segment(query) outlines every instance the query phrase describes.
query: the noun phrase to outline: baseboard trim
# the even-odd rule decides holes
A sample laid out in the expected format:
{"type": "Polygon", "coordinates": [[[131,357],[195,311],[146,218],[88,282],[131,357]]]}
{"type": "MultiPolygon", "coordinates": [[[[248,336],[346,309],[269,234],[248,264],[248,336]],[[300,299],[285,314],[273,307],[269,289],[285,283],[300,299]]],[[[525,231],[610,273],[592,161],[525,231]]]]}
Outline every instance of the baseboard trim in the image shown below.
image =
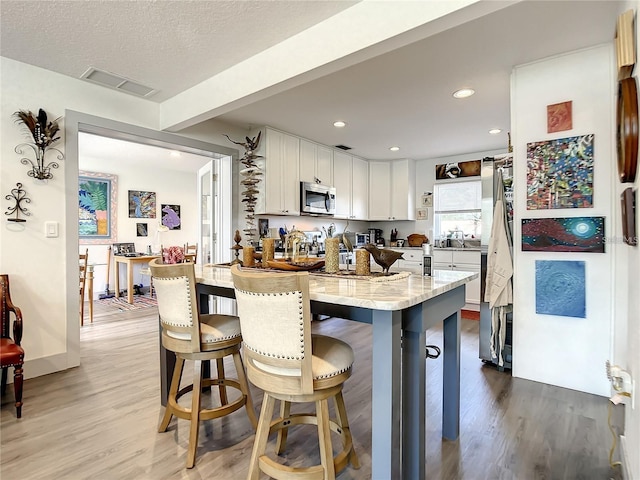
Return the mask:
{"type": "MultiPolygon", "coordinates": [[[[65,370],[76,366],[78,365],[68,365],[68,355],[63,353],[41,358],[25,361],[23,368],[23,375],[25,380],[65,370]]],[[[13,367],[10,367],[7,377],[8,383],[13,383],[13,367]]]]}
{"type": "Polygon", "coordinates": [[[620,435],[619,440],[620,438],[620,454],[621,460],[622,476],[623,480],[632,480],[633,478],[630,468],[628,453],[627,454],[626,438],[624,435],[620,435]]]}

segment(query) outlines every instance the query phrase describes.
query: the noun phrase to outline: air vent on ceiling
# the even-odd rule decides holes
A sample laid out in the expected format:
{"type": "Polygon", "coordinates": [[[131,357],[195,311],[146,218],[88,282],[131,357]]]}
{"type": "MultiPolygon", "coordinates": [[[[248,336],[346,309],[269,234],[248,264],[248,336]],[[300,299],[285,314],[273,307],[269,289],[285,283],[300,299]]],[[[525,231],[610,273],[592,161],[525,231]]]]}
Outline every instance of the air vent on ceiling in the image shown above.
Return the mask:
{"type": "Polygon", "coordinates": [[[82,74],[80,78],[84,79],[96,84],[144,98],[147,98],[158,92],[154,89],[128,79],[119,75],[100,70],[93,67],[91,67],[82,74]]]}
{"type": "Polygon", "coordinates": [[[353,148],[348,146],[342,145],[335,145],[335,148],[338,148],[347,151],[352,149],[353,148]]]}

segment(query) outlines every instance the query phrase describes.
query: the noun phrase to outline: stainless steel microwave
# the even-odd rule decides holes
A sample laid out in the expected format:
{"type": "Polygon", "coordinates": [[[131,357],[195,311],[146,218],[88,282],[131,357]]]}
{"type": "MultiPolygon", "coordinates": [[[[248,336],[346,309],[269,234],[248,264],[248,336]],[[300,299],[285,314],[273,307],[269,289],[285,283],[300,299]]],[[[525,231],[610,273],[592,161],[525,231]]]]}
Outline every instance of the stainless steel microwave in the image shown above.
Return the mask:
{"type": "Polygon", "coordinates": [[[336,189],[325,185],[308,182],[301,182],[301,200],[300,209],[302,214],[313,215],[334,215],[335,211],[336,189]]]}

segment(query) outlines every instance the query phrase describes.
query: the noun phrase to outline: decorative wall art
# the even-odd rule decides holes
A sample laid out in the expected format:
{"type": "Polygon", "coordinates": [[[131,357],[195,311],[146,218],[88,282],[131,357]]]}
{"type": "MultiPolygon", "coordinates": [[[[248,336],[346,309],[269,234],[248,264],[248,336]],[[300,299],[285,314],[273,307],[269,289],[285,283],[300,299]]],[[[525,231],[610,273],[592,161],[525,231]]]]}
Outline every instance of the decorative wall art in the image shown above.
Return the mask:
{"type": "Polygon", "coordinates": [[[79,244],[109,244],[117,241],[117,176],[103,173],[80,171],[78,179],[79,207],[79,244]]]}
{"type": "Polygon", "coordinates": [[[5,199],[14,202],[13,206],[8,207],[4,215],[13,215],[15,212],[15,218],[8,218],[7,221],[21,223],[26,222],[26,219],[20,218],[20,214],[27,216],[31,216],[29,209],[22,204],[30,203],[31,199],[26,196],[26,192],[22,187],[22,183],[18,182],[15,188],[11,190],[11,194],[5,196],[5,199]]]}
{"type": "Polygon", "coordinates": [[[181,230],[181,224],[180,205],[161,204],[162,218],[161,220],[163,225],[167,227],[171,230],[181,230]]]}
{"type": "Polygon", "coordinates": [[[430,192],[426,192],[428,193],[424,193],[421,197],[421,206],[424,207],[432,207],[433,205],[433,194],[430,192]]]}
{"type": "Polygon", "coordinates": [[[481,170],[481,160],[472,160],[474,161],[456,162],[436,165],[436,178],[437,180],[467,177],[480,176],[481,170]]]}
{"type": "Polygon", "coordinates": [[[636,246],[638,243],[635,219],[636,215],[636,192],[631,187],[627,187],[621,195],[622,226],[623,230],[623,241],[631,246],[636,246]]]}
{"type": "Polygon", "coordinates": [[[522,219],[522,251],[584,252],[605,253],[604,244],[605,239],[604,228],[604,217],[573,217],[569,218],[522,219]]]}
{"type": "MultiPolygon", "coordinates": [[[[14,113],[16,122],[21,123],[25,126],[29,133],[27,136],[34,143],[23,143],[16,146],[14,150],[20,155],[26,155],[27,150],[26,147],[33,150],[35,162],[30,158],[26,157],[21,158],[20,162],[24,165],[32,166],[26,175],[39,180],[48,180],[54,178],[50,170],[59,168],[59,164],[55,161],[48,162],[45,158],[47,153],[53,154],[53,158],[59,161],[64,159],[64,155],[59,149],[51,146],[60,139],[58,132],[60,131],[59,124],[60,116],[54,120],[48,120],[48,116],[43,109],[39,109],[37,116],[32,112],[25,110],[20,110],[14,113]]],[[[52,158],[51,154],[48,158],[52,158]]]]}
{"type": "Polygon", "coordinates": [[[134,191],[128,190],[129,210],[129,218],[156,218],[156,192],[134,191]]]}
{"type": "Polygon", "coordinates": [[[535,264],[536,306],[536,313],[569,317],[586,318],[585,271],[585,261],[555,261],[537,260],[535,264]]]}
{"type": "Polygon", "coordinates": [[[551,133],[569,130],[572,130],[572,101],[567,101],[547,106],[547,133],[551,133]]]}
{"type": "Polygon", "coordinates": [[[148,227],[147,223],[138,223],[136,224],[136,228],[137,236],[140,237],[147,237],[148,235],[148,227]]]}
{"type": "Polygon", "coordinates": [[[527,144],[527,210],[533,210],[568,208],[588,208],[593,207],[593,152],[594,134],[531,143],[527,144]]]}
{"type": "Polygon", "coordinates": [[[428,218],[428,210],[425,208],[419,208],[418,210],[417,208],[416,220],[427,220],[428,218]]]}
{"type": "Polygon", "coordinates": [[[261,135],[261,131],[253,138],[245,137],[245,142],[237,142],[233,140],[227,135],[225,135],[232,143],[242,146],[245,150],[244,156],[239,160],[244,167],[240,169],[241,180],[242,196],[243,197],[241,201],[244,205],[245,216],[246,224],[243,230],[246,235],[248,244],[252,244],[256,235],[255,210],[259,192],[258,184],[260,183],[263,173],[255,160],[263,157],[255,153],[259,146],[261,135]]]}
{"type": "Polygon", "coordinates": [[[637,83],[635,77],[631,77],[620,80],[618,87],[617,118],[617,133],[616,137],[617,145],[617,159],[619,178],[622,183],[632,183],[635,181],[638,159],[638,135],[639,123],[637,83]]]}

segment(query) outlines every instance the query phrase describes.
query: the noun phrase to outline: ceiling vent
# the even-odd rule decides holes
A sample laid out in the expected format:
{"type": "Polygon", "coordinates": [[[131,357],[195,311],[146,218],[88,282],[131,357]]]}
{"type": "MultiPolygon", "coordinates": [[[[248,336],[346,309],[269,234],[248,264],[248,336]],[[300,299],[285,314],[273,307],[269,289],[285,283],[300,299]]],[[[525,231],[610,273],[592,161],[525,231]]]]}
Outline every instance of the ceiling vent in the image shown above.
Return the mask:
{"type": "Polygon", "coordinates": [[[347,151],[352,149],[353,148],[345,145],[335,145],[335,148],[338,148],[347,151]]]}
{"type": "Polygon", "coordinates": [[[80,78],[105,87],[131,94],[139,97],[148,98],[157,92],[157,90],[125,78],[119,75],[114,74],[91,67],[82,74],[80,78]]]}

